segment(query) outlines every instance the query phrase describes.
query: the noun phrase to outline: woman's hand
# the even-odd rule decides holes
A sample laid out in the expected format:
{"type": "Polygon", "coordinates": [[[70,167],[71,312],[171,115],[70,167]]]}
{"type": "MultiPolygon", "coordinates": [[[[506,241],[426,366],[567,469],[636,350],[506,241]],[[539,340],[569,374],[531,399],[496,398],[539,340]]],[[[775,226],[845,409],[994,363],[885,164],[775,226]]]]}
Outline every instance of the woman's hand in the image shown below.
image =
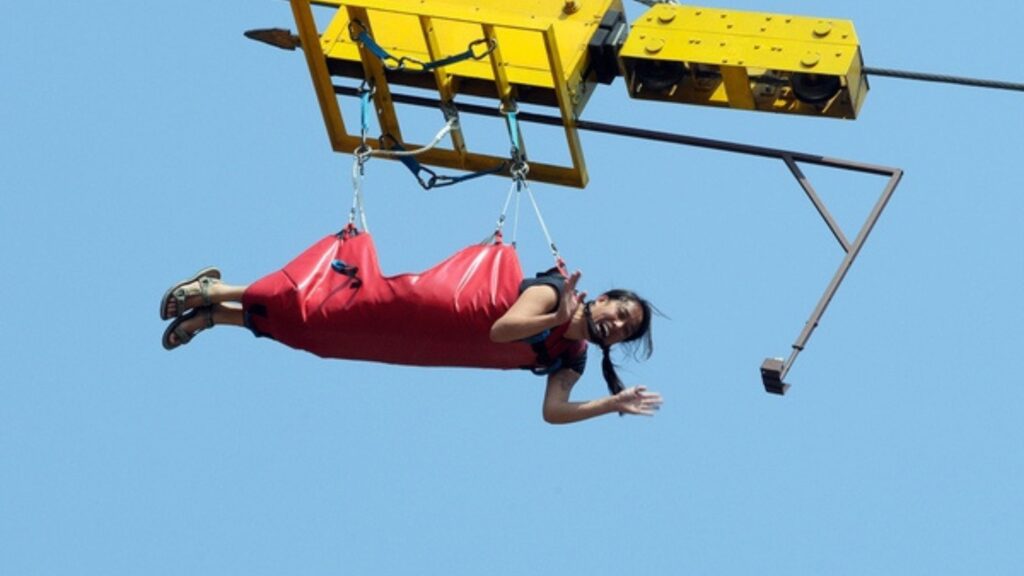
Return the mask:
{"type": "Polygon", "coordinates": [[[653,392],[648,392],[645,386],[640,385],[625,389],[614,396],[612,398],[615,409],[621,414],[625,413],[639,415],[653,416],[656,411],[660,409],[663,401],[660,394],[653,392]]]}
{"type": "Polygon", "coordinates": [[[576,286],[581,276],[581,272],[577,270],[568,277],[565,282],[561,300],[556,313],[557,324],[561,324],[570,320],[574,317],[579,306],[585,302],[586,292],[576,293],[576,286]]]}

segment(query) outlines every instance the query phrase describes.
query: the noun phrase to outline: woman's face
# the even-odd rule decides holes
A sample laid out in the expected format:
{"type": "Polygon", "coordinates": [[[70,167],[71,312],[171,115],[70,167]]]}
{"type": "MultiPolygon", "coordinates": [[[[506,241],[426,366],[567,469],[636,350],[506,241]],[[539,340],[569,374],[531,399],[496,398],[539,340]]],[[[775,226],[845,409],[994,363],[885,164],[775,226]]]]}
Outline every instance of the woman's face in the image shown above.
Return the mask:
{"type": "Polygon", "coordinates": [[[643,322],[643,310],[639,303],[632,300],[623,300],[611,299],[607,295],[603,295],[594,300],[591,306],[591,312],[597,335],[607,347],[625,340],[635,333],[643,322]]]}

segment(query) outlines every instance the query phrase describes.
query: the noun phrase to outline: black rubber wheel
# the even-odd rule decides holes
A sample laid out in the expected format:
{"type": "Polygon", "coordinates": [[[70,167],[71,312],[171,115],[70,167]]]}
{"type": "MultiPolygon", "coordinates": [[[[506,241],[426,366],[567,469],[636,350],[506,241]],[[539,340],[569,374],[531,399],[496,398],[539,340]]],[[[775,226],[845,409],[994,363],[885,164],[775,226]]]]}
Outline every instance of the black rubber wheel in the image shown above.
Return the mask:
{"type": "Polygon", "coordinates": [[[643,59],[637,61],[634,67],[634,72],[638,83],[642,85],[644,89],[656,92],[665,92],[681,82],[686,72],[685,66],[681,62],[643,59]]]}
{"type": "Polygon", "coordinates": [[[794,73],[791,78],[791,86],[796,97],[802,102],[813,105],[824,104],[833,98],[841,90],[841,81],[839,77],[804,73],[794,73]]]}

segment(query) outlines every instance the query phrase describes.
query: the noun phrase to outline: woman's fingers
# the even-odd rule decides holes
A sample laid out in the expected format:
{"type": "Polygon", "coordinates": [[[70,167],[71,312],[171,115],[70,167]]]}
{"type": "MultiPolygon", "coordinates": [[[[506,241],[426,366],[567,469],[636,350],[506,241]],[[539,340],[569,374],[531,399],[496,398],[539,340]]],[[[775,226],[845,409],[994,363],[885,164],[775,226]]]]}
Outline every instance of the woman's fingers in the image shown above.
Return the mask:
{"type": "Polygon", "coordinates": [[[663,400],[660,394],[655,392],[647,392],[646,386],[639,385],[630,388],[625,391],[626,399],[624,406],[625,410],[631,414],[652,416],[661,407],[663,400]]]}
{"type": "Polygon", "coordinates": [[[570,275],[567,279],[565,283],[566,293],[572,294],[571,293],[575,292],[576,286],[581,276],[581,272],[577,270],[570,275]]]}

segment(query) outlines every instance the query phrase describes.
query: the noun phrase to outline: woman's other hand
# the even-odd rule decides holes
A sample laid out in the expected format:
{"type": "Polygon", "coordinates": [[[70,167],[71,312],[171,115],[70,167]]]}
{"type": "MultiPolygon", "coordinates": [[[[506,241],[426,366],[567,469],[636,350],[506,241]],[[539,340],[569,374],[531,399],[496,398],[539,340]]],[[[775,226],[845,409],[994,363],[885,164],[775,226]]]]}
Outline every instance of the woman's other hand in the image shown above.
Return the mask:
{"type": "Polygon", "coordinates": [[[645,386],[637,385],[623,390],[614,396],[613,399],[617,412],[639,415],[653,416],[655,412],[659,410],[663,402],[661,395],[655,392],[649,392],[645,386]]]}

